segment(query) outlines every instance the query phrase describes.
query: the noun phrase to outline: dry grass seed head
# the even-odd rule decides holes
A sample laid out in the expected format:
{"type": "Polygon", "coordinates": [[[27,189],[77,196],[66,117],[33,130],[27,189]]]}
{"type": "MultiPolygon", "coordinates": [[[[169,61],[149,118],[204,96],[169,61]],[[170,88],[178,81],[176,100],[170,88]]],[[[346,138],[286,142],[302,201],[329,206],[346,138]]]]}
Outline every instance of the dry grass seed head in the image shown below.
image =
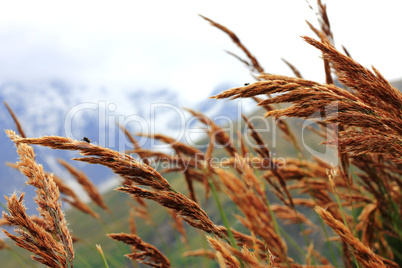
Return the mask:
{"type": "MultiPolygon", "coordinates": [[[[60,255],[64,256],[64,262],[72,263],[74,256],[72,238],[68,229],[64,214],[61,209],[60,194],[58,189],[51,175],[45,173],[41,165],[36,164],[35,159],[35,155],[31,146],[21,143],[15,141],[20,138],[14,131],[6,130],[7,135],[14,141],[17,147],[17,152],[20,157],[20,162],[17,163],[21,173],[27,176],[28,180],[27,184],[33,185],[36,189],[37,196],[34,201],[38,204],[38,211],[43,218],[47,227],[55,231],[56,236],[60,242],[59,246],[63,248],[63,253],[60,255]]],[[[9,205],[15,204],[16,212],[23,214],[23,219],[29,219],[25,214],[25,210],[20,203],[22,202],[22,197],[18,204],[16,196],[9,205]]],[[[16,221],[18,218],[18,214],[14,213],[13,217],[16,221]]],[[[26,220],[24,220],[18,225],[26,224],[26,220]]],[[[48,238],[44,243],[50,243],[48,238]]],[[[34,233],[37,234],[38,230],[34,229],[34,233]]],[[[30,226],[22,226],[26,228],[30,226]]]]}
{"type": "Polygon", "coordinates": [[[89,196],[91,199],[93,201],[100,207],[109,212],[111,211],[109,209],[103,200],[103,198],[96,187],[83,172],[78,170],[72,166],[72,165],[65,161],[61,159],[58,159],[59,163],[65,167],[69,172],[78,182],[83,188],[89,196]]]}
{"type": "Polygon", "coordinates": [[[3,102],[6,107],[8,111],[12,117],[16,125],[18,131],[20,135],[24,138],[26,138],[26,135],[22,128],[22,127],[18,119],[13,111],[6,101],[4,100],[3,102]]]}
{"type": "Polygon", "coordinates": [[[260,236],[270,247],[276,250],[275,254],[282,259],[286,258],[287,246],[280,236],[275,232],[270,215],[266,200],[255,193],[253,189],[248,188],[241,180],[231,173],[221,169],[217,169],[216,171],[224,186],[225,186],[224,190],[239,209],[244,214],[245,218],[237,217],[244,226],[256,235],[260,236]]]}
{"type": "Polygon", "coordinates": [[[208,132],[210,133],[210,136],[213,135],[213,141],[215,141],[219,144],[222,145],[229,154],[230,155],[234,157],[238,152],[237,151],[233,144],[233,142],[229,135],[211,119],[201,113],[188,108],[184,108],[199,120],[199,121],[208,126],[209,126],[208,132]]]}
{"type": "MultiPolygon", "coordinates": [[[[263,69],[257,60],[248,50],[240,41],[240,40],[236,35],[236,34],[224,26],[218,23],[217,23],[210,19],[201,15],[200,14],[201,17],[211,23],[211,25],[221,30],[227,34],[229,35],[229,36],[232,40],[247,56],[250,60],[251,64],[248,63],[243,60],[241,60],[249,66],[252,66],[254,71],[255,70],[260,73],[264,73],[263,69]]],[[[236,58],[240,58],[238,57],[236,56],[236,58]]]]}
{"type": "Polygon", "coordinates": [[[197,250],[187,251],[182,254],[183,257],[206,257],[209,259],[215,259],[216,255],[215,256],[215,251],[211,250],[203,249],[199,249],[197,250]]]}
{"type": "Polygon", "coordinates": [[[365,267],[373,267],[371,268],[380,267],[386,267],[380,257],[374,253],[358,239],[354,236],[350,230],[340,221],[335,219],[329,212],[318,206],[316,206],[315,209],[316,211],[324,221],[328,225],[332,228],[334,232],[338,234],[341,238],[349,247],[358,261],[365,267]]]}
{"type": "Polygon", "coordinates": [[[122,233],[118,234],[114,233],[112,234],[108,234],[109,237],[115,240],[123,242],[135,248],[138,252],[127,254],[125,256],[130,259],[135,260],[141,263],[143,263],[152,267],[156,267],[165,268],[171,267],[170,262],[158,249],[151,245],[143,241],[139,236],[132,234],[131,235],[122,233]]]}
{"type": "MultiPolygon", "coordinates": [[[[11,197],[7,198],[7,206],[10,214],[3,212],[3,218],[8,221],[9,224],[20,227],[14,231],[20,236],[13,235],[4,230],[2,231],[17,244],[16,245],[29,251],[35,254],[32,258],[46,265],[53,267],[67,267],[67,263],[69,260],[72,264],[72,257],[70,260],[67,251],[71,250],[70,254],[72,254],[72,239],[71,242],[71,247],[66,247],[60,242],[55,240],[51,233],[47,232],[44,228],[35,223],[26,213],[26,209],[23,203],[24,193],[19,197],[14,193],[11,197]]],[[[49,222],[49,219],[47,219],[46,225],[51,226],[49,222]]]]}
{"type": "Polygon", "coordinates": [[[118,191],[124,192],[137,197],[149,199],[154,201],[167,208],[172,210],[185,221],[195,228],[205,231],[205,232],[214,234],[219,237],[223,238],[224,236],[207,215],[200,207],[197,203],[178,192],[166,191],[149,191],[133,185],[124,186],[116,188],[117,192],[118,191]]]}
{"type": "Polygon", "coordinates": [[[240,267],[240,263],[239,262],[230,252],[226,247],[227,244],[217,239],[207,236],[207,239],[211,246],[211,247],[215,249],[218,254],[218,251],[221,255],[224,261],[225,267],[232,268],[236,268],[240,267]]]}
{"type": "Polygon", "coordinates": [[[98,146],[81,141],[76,141],[68,138],[55,136],[47,136],[39,138],[22,138],[14,134],[12,138],[15,143],[26,143],[44,146],[54,149],[78,151],[86,157],[72,159],[92,164],[100,164],[108,167],[124,178],[139,184],[140,185],[146,185],[158,190],[166,190],[168,191],[172,189],[170,185],[156,170],[149,166],[141,163],[128,155],[117,152],[110,149],[98,146]]]}

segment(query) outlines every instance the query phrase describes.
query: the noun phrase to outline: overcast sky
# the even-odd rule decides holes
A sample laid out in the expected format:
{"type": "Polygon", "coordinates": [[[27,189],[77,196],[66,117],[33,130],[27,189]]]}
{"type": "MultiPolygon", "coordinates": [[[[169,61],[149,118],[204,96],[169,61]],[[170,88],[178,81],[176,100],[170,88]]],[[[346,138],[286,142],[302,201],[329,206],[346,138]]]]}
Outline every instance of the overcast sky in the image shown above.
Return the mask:
{"type": "MultiPolygon", "coordinates": [[[[149,90],[167,88],[178,91],[186,98],[206,98],[217,84],[229,81],[240,85],[253,80],[243,64],[224,52],[229,49],[243,58],[243,54],[226,35],[211,26],[196,14],[202,14],[224,25],[235,32],[245,45],[258,59],[267,72],[289,75],[293,75],[281,60],[282,57],[294,64],[306,78],[322,82],[324,77],[319,53],[301,40],[300,35],[313,35],[304,21],[308,20],[317,26],[314,14],[304,0],[279,0],[223,1],[172,1],[35,1],[0,1],[0,82],[11,80],[27,81],[59,79],[72,83],[94,86],[106,86],[118,90],[141,87],[149,90]]],[[[402,78],[402,40],[400,31],[402,24],[402,1],[389,1],[337,0],[327,2],[330,19],[337,47],[344,45],[356,60],[368,67],[375,66],[388,79],[402,78]]],[[[312,6],[316,6],[314,1],[310,1],[312,6]]]]}

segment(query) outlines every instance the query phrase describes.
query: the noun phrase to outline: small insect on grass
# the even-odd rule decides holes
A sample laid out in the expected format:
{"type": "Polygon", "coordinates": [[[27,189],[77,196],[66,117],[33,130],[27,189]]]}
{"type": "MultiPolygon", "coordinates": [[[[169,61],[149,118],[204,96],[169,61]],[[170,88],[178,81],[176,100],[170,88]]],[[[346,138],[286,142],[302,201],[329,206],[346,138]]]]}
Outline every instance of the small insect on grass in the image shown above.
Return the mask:
{"type": "Polygon", "coordinates": [[[91,140],[89,138],[85,137],[83,137],[82,141],[84,141],[88,143],[91,143],[91,140]]]}

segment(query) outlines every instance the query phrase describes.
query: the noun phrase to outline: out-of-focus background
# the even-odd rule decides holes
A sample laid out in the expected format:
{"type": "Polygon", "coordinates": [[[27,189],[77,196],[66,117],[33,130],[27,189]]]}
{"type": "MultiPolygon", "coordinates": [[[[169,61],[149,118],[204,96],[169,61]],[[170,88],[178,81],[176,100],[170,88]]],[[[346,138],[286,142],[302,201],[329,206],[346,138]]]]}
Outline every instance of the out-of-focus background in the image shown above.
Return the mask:
{"type": "MultiPolygon", "coordinates": [[[[116,129],[108,130],[118,120],[134,131],[156,131],[174,135],[184,116],[175,107],[188,106],[212,116],[224,113],[233,116],[240,107],[230,102],[208,100],[208,97],[223,90],[253,81],[249,71],[242,63],[224,51],[230,51],[244,58],[243,54],[227,35],[212,27],[197,14],[201,14],[224,25],[236,33],[250,51],[255,55],[267,72],[286,75],[294,75],[282,60],[286,59],[298,68],[306,79],[324,82],[324,75],[319,52],[301,40],[302,35],[314,36],[304,20],[310,21],[313,25],[318,26],[315,14],[306,0],[275,1],[205,1],[198,4],[187,1],[84,1],[55,2],[51,1],[14,1],[1,3],[0,14],[0,99],[7,101],[17,114],[28,136],[51,135],[63,135],[78,139],[86,135],[103,146],[115,147],[109,134],[117,133],[116,129]],[[158,124],[147,125],[147,121],[159,118],[158,124]],[[146,120],[134,119],[129,115],[137,115],[146,120]]],[[[337,47],[345,46],[355,60],[368,67],[374,66],[388,79],[392,81],[401,77],[400,64],[402,60],[402,39],[398,33],[402,20],[399,12],[402,6],[401,1],[387,1],[381,4],[374,1],[343,1],[328,1],[327,8],[337,47]]],[[[0,129],[10,128],[14,126],[4,106],[0,106],[0,129]]],[[[0,141],[3,148],[0,161],[14,149],[3,132],[0,141]]],[[[0,181],[2,194],[13,190],[3,190],[10,185],[2,175],[0,181]]],[[[253,108],[254,104],[243,103],[242,112],[246,112],[253,108]]],[[[310,1],[311,6],[316,10],[316,2],[310,1]]]]}
{"type": "MultiPolygon", "coordinates": [[[[10,1],[0,3],[0,100],[5,100],[12,107],[28,136],[60,135],[78,139],[88,136],[94,143],[120,150],[126,149],[126,144],[120,141],[121,135],[115,123],[123,124],[132,132],[161,132],[188,142],[188,137],[180,136],[182,129],[191,127],[186,120],[188,115],[179,107],[190,107],[213,117],[220,116],[236,121],[240,113],[250,113],[256,106],[251,102],[231,102],[211,100],[208,97],[230,88],[254,81],[250,72],[244,64],[224,51],[226,50],[245,58],[244,54],[226,35],[201,18],[198,14],[208,17],[232,30],[259,61],[266,72],[294,76],[282,59],[282,57],[298,68],[306,79],[324,82],[325,77],[319,52],[299,38],[304,35],[315,37],[304,20],[318,26],[315,13],[306,1],[299,0],[207,1],[198,2],[188,1],[10,1]]],[[[399,30],[402,25],[402,3],[398,1],[338,1],[327,1],[328,13],[337,48],[345,47],[354,59],[367,67],[374,66],[391,82],[401,78],[402,40],[399,30]]],[[[16,191],[25,191],[32,195],[33,191],[24,185],[25,179],[19,172],[3,165],[7,161],[17,161],[17,155],[11,142],[2,131],[0,137],[0,195],[9,195],[16,191]]],[[[46,169],[61,176],[73,187],[76,183],[57,161],[57,157],[72,158],[76,153],[52,151],[37,147],[38,160],[46,169]]],[[[108,170],[75,162],[75,167],[82,168],[101,190],[108,190],[116,181],[108,170]]],[[[13,121],[3,105],[0,105],[0,129],[16,129],[13,121]]],[[[26,198],[28,206],[32,205],[32,198],[26,198]]],[[[315,1],[309,1],[315,10],[315,1]]]]}

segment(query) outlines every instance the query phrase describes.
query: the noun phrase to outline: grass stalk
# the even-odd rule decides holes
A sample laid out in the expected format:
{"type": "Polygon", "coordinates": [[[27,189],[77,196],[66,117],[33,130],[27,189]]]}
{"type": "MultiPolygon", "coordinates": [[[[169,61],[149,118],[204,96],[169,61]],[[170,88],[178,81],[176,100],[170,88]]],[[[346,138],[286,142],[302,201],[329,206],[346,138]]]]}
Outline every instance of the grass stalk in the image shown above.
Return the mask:
{"type": "MultiPolygon", "coordinates": [[[[210,264],[211,262],[208,256],[206,254],[204,258],[203,256],[203,266],[206,267],[210,267],[210,264]]],[[[202,238],[203,244],[203,249],[206,251],[209,247],[207,238],[204,234],[203,236],[203,240],[202,238]]]]}
{"type": "MultiPolygon", "coordinates": [[[[338,206],[340,210],[345,227],[349,229],[350,231],[350,228],[349,228],[346,220],[344,211],[342,206],[338,195],[335,188],[333,180],[335,178],[335,174],[331,171],[331,175],[329,175],[330,183],[332,191],[333,192],[337,202],[338,206]]],[[[357,267],[358,268],[360,268],[360,266],[354,254],[352,254],[354,261],[357,267]]]]}
{"type": "Polygon", "coordinates": [[[97,244],[96,247],[99,253],[100,254],[105,268],[109,268],[109,266],[104,254],[102,249],[100,245],[97,244]]]}
{"type": "MultiPolygon", "coordinates": [[[[230,241],[227,241],[228,243],[232,245],[235,249],[240,250],[240,249],[237,244],[231,229],[229,222],[219,199],[219,197],[213,182],[212,179],[209,178],[209,185],[210,185],[215,202],[218,208],[218,210],[224,225],[226,228],[229,238],[230,241]]],[[[243,263],[241,259],[238,259],[242,268],[244,267],[243,263]]],[[[224,238],[226,237],[224,236],[223,236],[224,238]]]]}
{"type": "Polygon", "coordinates": [[[328,232],[326,228],[325,224],[322,218],[320,217],[319,216],[320,225],[323,231],[326,243],[328,246],[332,260],[335,265],[335,267],[339,267],[339,265],[336,258],[335,253],[332,246],[333,246],[333,242],[332,244],[329,238],[328,232]]]}
{"type": "MultiPolygon", "coordinates": [[[[267,196],[266,200],[270,215],[272,219],[275,231],[279,236],[283,235],[288,237],[289,240],[290,238],[289,242],[294,242],[293,246],[295,246],[296,250],[300,252],[301,252],[302,256],[305,256],[305,254],[303,250],[295,243],[293,239],[289,237],[285,231],[281,232],[281,228],[278,223],[276,219],[275,215],[271,208],[270,202],[268,197],[267,196]]],[[[291,266],[286,258],[286,263],[289,268],[291,266]]]]}
{"type": "MultiPolygon", "coordinates": [[[[178,243],[181,244],[176,247],[180,249],[178,250],[182,253],[186,252],[186,245],[183,243],[178,243]]],[[[175,242],[176,241],[180,242],[180,235],[178,231],[174,231],[175,242]]],[[[187,258],[184,258],[183,263],[184,261],[184,267],[188,267],[188,262],[187,258]]],[[[173,258],[172,257],[168,257],[172,262],[173,258]]]]}
{"type": "Polygon", "coordinates": [[[236,243],[236,241],[230,227],[230,225],[226,215],[220,202],[218,194],[214,185],[211,179],[209,179],[209,184],[211,188],[214,198],[216,204],[218,208],[218,210],[224,225],[226,227],[229,238],[229,241],[226,241],[230,244],[234,247],[234,248],[239,249],[239,248],[236,243]]]}

